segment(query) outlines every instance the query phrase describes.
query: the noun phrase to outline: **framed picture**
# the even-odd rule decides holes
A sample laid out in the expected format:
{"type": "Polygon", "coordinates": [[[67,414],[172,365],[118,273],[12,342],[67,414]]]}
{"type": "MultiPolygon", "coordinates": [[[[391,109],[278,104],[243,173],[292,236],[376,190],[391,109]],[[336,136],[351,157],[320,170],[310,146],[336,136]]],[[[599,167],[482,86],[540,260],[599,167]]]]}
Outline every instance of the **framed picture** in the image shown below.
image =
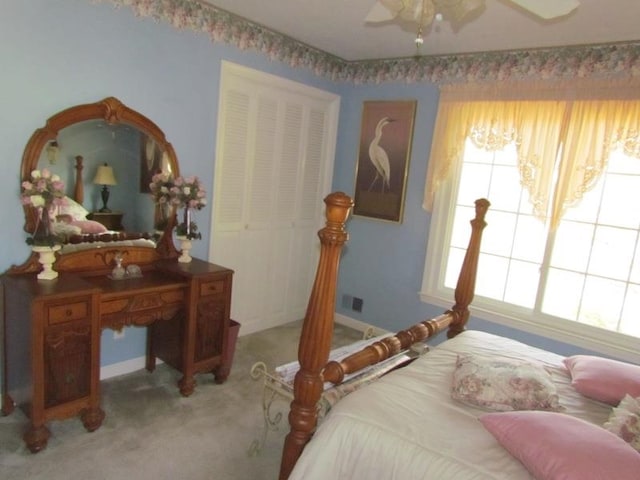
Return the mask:
{"type": "Polygon", "coordinates": [[[140,135],[140,193],[150,193],[151,191],[149,185],[153,176],[163,170],[163,156],[160,148],[153,138],[141,132],[140,135]]]}
{"type": "Polygon", "coordinates": [[[412,141],[415,114],[417,102],[413,100],[400,101],[365,101],[363,105],[359,146],[355,182],[354,215],[400,223],[402,222],[406,185],[412,141]]]}

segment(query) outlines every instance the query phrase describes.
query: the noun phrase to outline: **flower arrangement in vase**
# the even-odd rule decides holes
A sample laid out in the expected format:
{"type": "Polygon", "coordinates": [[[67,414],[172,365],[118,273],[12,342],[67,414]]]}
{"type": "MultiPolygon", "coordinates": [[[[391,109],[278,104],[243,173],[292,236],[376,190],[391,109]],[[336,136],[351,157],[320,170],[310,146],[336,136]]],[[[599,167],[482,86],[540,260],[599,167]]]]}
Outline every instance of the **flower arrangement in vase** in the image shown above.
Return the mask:
{"type": "Polygon", "coordinates": [[[50,213],[53,206],[63,205],[65,196],[64,189],[64,184],[58,175],[53,174],[47,169],[41,170],[32,170],[30,180],[24,181],[22,185],[21,198],[22,204],[34,207],[38,212],[35,229],[31,237],[27,238],[27,242],[29,245],[54,247],[53,246],[61,243],[61,239],[51,231],[50,213]]]}
{"type": "Polygon", "coordinates": [[[192,218],[192,211],[204,208],[207,204],[205,192],[198,177],[196,176],[184,177],[180,176],[174,179],[169,174],[160,173],[153,176],[150,188],[157,205],[162,206],[168,204],[178,209],[183,209],[182,221],[176,226],[176,234],[181,243],[182,254],[179,258],[180,263],[188,263],[192,259],[189,254],[192,240],[203,238],[192,218]]]}
{"type": "Polygon", "coordinates": [[[53,174],[47,169],[33,170],[30,175],[30,179],[23,182],[21,186],[21,201],[23,205],[34,207],[37,211],[37,215],[35,228],[31,236],[27,238],[26,243],[32,246],[32,250],[39,254],[39,261],[44,269],[38,274],[38,278],[50,280],[56,278],[58,274],[52,268],[55,258],[54,252],[60,249],[61,239],[52,232],[50,216],[52,207],[63,205],[65,201],[64,184],[58,175],[53,174]]]}

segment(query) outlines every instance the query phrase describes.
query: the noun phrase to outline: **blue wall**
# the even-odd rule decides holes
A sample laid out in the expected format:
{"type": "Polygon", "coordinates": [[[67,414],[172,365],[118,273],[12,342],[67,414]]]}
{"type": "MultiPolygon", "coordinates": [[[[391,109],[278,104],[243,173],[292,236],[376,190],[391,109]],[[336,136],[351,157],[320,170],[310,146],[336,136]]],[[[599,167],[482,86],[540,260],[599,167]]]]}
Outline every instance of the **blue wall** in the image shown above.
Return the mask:
{"type": "MultiPolygon", "coordinates": [[[[438,88],[433,85],[396,83],[376,86],[347,86],[343,92],[333,189],[353,194],[355,182],[355,164],[358,153],[362,104],[364,100],[416,99],[418,103],[416,114],[411,158],[409,168],[404,215],[402,224],[385,222],[356,216],[349,220],[348,229],[350,237],[341,260],[336,309],[338,313],[393,331],[399,330],[442,313],[442,308],[422,303],[418,294],[421,288],[431,215],[422,208],[426,172],[439,96],[438,88]],[[359,313],[343,306],[341,300],[344,295],[363,298],[363,311],[359,313]]],[[[506,336],[565,355],[592,353],[577,347],[482,320],[471,318],[470,327],[506,336]]],[[[434,342],[445,340],[442,334],[434,342]]]]}
{"type": "MultiPolygon", "coordinates": [[[[198,174],[206,185],[212,185],[215,159],[219,80],[221,60],[228,60],[327,90],[342,95],[341,112],[333,188],[353,195],[362,101],[369,99],[418,99],[418,105],[403,224],[384,223],[356,217],[348,224],[351,238],[343,256],[338,295],[354,295],[364,299],[364,311],[358,316],[350,310],[342,313],[394,331],[439,313],[442,309],[423,304],[419,296],[430,217],[421,207],[426,166],[438,101],[438,89],[431,85],[390,84],[377,86],[357,86],[333,83],[302,69],[293,69],[259,54],[212,42],[206,35],[188,31],[181,31],[148,18],[137,18],[128,8],[116,9],[108,3],[93,4],[88,0],[4,0],[0,25],[0,102],[2,106],[0,156],[4,176],[9,180],[6,188],[0,190],[3,227],[0,231],[0,272],[24,261],[29,254],[22,229],[23,217],[19,202],[20,162],[25,144],[35,129],[41,127],[49,116],[72,105],[93,102],[112,95],[151,119],[163,130],[177,153],[182,175],[198,174]]],[[[102,364],[107,365],[144,355],[144,329],[129,329],[124,339],[113,342],[111,331],[103,332],[102,364]]],[[[502,333],[567,354],[578,351],[567,346],[474,319],[472,326],[502,333]]],[[[193,254],[206,259],[208,240],[194,244],[193,254]]],[[[210,232],[209,215],[198,216],[202,232],[210,232]]]]}

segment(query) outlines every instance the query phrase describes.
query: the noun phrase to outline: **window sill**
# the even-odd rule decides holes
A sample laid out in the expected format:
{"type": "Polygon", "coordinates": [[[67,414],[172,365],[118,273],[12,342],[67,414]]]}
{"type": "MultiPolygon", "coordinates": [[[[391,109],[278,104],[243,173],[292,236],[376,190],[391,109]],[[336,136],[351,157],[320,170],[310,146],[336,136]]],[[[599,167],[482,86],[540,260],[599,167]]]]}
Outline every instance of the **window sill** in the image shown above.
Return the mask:
{"type": "MultiPolygon", "coordinates": [[[[640,353],[637,348],[640,340],[634,337],[593,327],[575,322],[544,316],[535,320],[525,318],[518,313],[508,314],[500,314],[492,311],[489,302],[475,300],[470,307],[472,317],[512,328],[593,351],[599,354],[638,364],[640,364],[640,353]]],[[[419,293],[421,300],[426,303],[447,309],[452,307],[451,300],[453,296],[453,289],[449,293],[438,296],[431,295],[423,292],[419,293]]]]}

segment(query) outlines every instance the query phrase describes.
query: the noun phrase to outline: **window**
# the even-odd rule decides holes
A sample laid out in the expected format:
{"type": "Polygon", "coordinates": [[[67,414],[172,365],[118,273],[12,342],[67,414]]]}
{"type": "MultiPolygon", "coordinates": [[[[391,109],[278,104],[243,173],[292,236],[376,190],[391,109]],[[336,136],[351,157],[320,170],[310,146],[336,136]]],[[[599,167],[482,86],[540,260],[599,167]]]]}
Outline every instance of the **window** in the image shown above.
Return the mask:
{"type": "Polygon", "coordinates": [[[489,226],[484,231],[472,315],[609,354],[635,358],[640,337],[640,172],[639,137],[640,121],[621,130],[600,102],[590,122],[610,125],[593,129],[611,134],[600,136],[599,149],[594,143],[588,148],[599,152],[595,163],[581,163],[579,158],[586,150],[571,138],[572,125],[563,123],[574,120],[583,112],[581,102],[575,102],[556,118],[557,125],[547,118],[545,140],[554,144],[540,147],[539,151],[554,152],[553,157],[540,160],[538,166],[546,162],[545,173],[526,174],[527,160],[535,157],[522,151],[523,130],[528,122],[503,122],[498,129],[495,115],[488,127],[480,121],[468,122],[463,144],[458,146],[459,158],[452,157],[446,177],[439,180],[435,194],[422,291],[422,300],[445,306],[452,293],[466,249],[470,231],[469,221],[474,215],[474,201],[484,196],[492,203],[486,219],[489,226]],[[575,169],[584,177],[577,184],[568,173],[575,169]],[[572,162],[571,169],[562,164],[572,162]]]}

